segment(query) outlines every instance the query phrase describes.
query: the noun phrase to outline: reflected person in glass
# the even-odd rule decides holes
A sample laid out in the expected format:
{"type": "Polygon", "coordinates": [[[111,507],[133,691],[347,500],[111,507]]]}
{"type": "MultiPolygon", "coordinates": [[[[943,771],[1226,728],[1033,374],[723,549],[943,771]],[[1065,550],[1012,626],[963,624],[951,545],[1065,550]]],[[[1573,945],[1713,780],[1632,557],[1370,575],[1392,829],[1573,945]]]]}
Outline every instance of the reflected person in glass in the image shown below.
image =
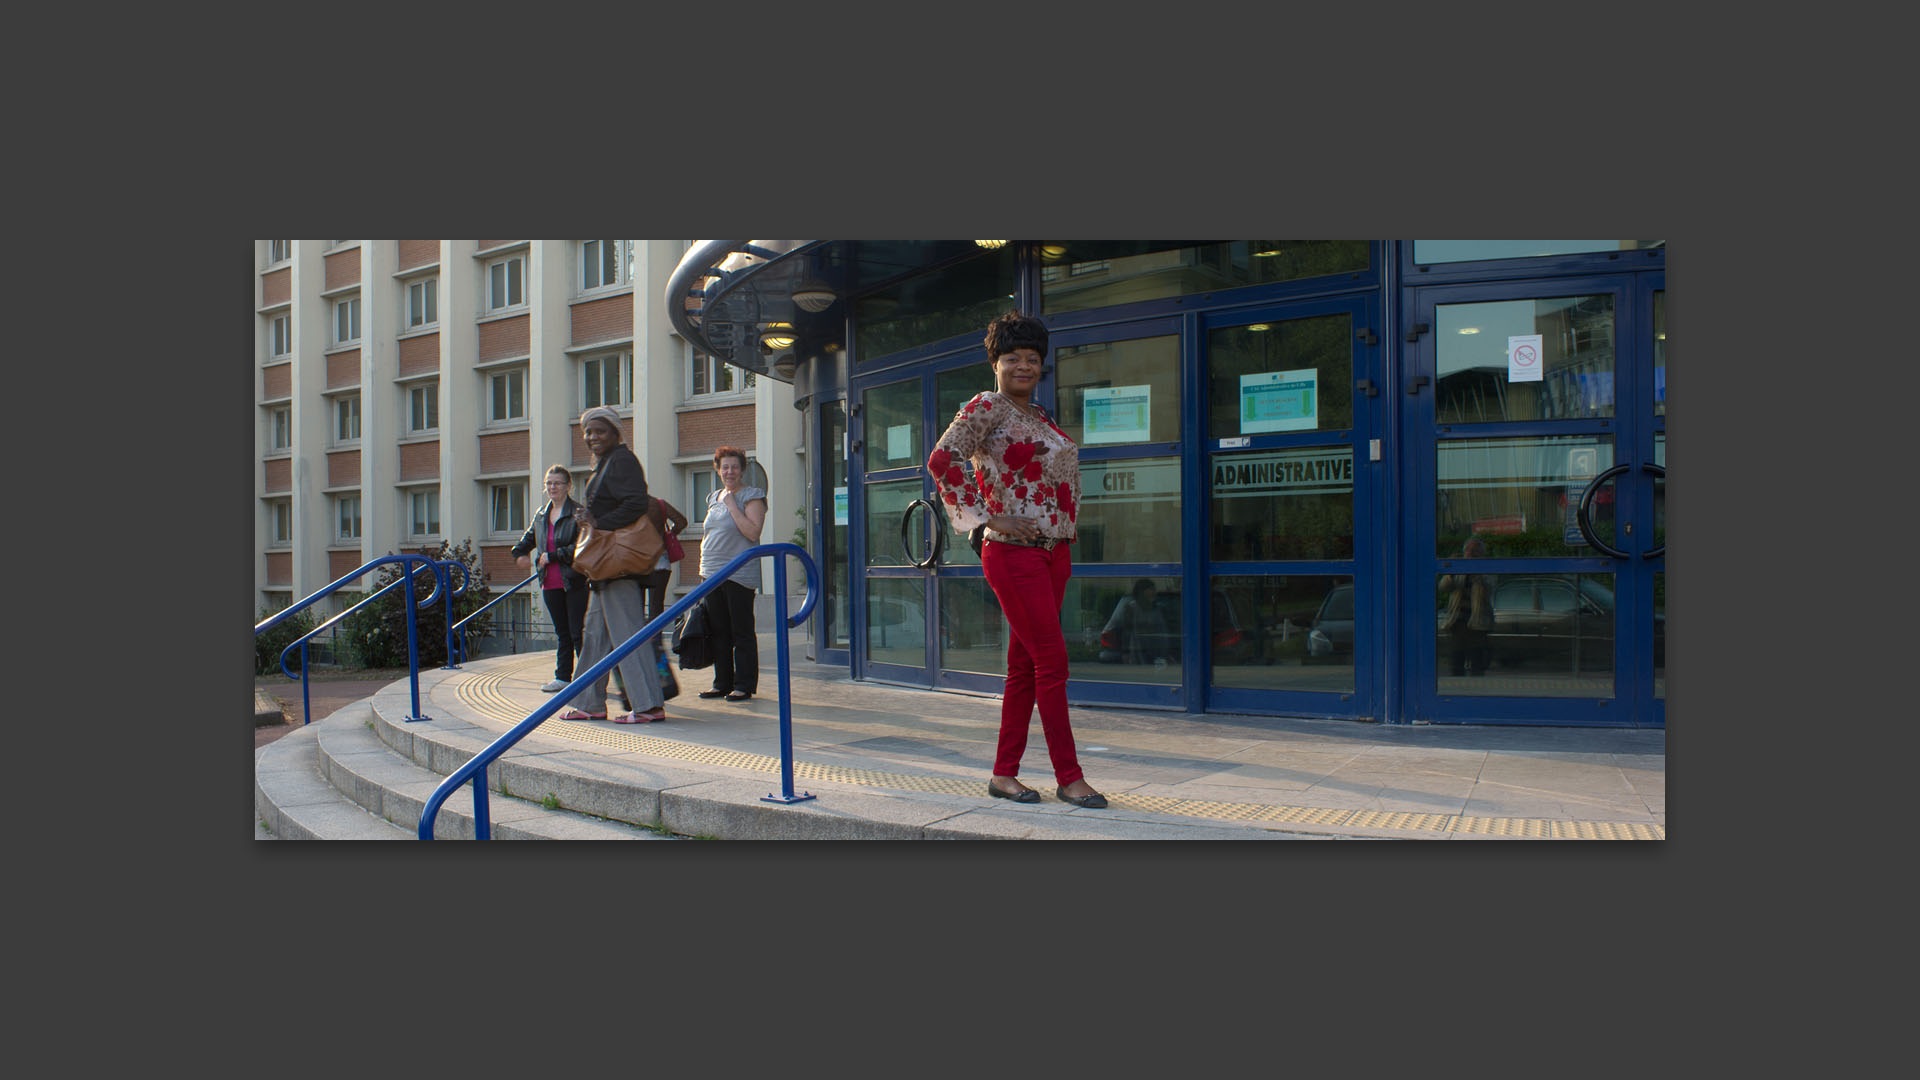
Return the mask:
{"type": "Polygon", "coordinates": [[[1167,632],[1164,618],[1156,606],[1157,591],[1152,581],[1142,578],[1135,582],[1130,593],[1122,596],[1101,632],[1099,660],[1104,663],[1143,664],[1166,659],[1167,632]]]}
{"type": "MultiPolygon", "coordinates": [[[[1489,635],[1493,625],[1489,576],[1481,574],[1451,574],[1440,576],[1439,586],[1449,594],[1448,605],[1440,629],[1448,634],[1450,647],[1450,671],[1453,676],[1485,676],[1490,665],[1489,635]]],[[[1486,555],[1485,543],[1479,537],[1470,537],[1463,545],[1461,558],[1480,558],[1486,555]]]]}
{"type": "Polygon", "coordinates": [[[983,531],[981,561],[986,579],[999,602],[1010,629],[999,737],[988,794],[1026,804],[1039,801],[1038,793],[1017,780],[1036,704],[1061,800],[1089,809],[1106,808],[1108,800],[1087,783],[1077,759],[1065,692],[1069,663],[1060,619],[1065,586],[1072,573],[1069,546],[1075,539],[1080,480],[1077,446],[1032,399],[1041,379],[1049,332],[1040,319],[1011,310],[990,324],[984,342],[997,389],[978,393],[959,409],[925,464],[957,532],[983,531]],[[968,485],[961,464],[971,461],[975,481],[968,485]]]}

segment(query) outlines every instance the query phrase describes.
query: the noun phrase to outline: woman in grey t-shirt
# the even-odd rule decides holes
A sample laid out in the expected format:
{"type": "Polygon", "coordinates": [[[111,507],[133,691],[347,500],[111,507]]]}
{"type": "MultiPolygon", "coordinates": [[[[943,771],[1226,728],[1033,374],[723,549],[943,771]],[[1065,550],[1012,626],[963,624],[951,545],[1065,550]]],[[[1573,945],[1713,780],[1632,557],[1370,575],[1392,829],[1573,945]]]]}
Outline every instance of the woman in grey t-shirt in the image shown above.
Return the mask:
{"type": "MultiPolygon", "coordinates": [[[[749,561],[702,600],[715,654],[713,688],[698,695],[704,699],[724,697],[730,701],[747,701],[757,689],[757,648],[753,604],[761,578],[759,559],[749,561]]],[[[759,543],[767,511],[766,491],[743,484],[746,466],[745,452],[731,445],[717,448],[713,458],[722,486],[709,497],[700,552],[700,571],[703,578],[713,576],[738,555],[759,543]]]]}

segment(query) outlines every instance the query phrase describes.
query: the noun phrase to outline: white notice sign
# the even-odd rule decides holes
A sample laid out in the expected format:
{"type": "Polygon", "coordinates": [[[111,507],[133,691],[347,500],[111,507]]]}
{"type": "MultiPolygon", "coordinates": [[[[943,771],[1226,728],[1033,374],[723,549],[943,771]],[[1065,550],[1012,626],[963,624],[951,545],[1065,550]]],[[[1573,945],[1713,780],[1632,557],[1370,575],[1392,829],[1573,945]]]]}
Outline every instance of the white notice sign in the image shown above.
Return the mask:
{"type": "Polygon", "coordinates": [[[1121,386],[1085,389],[1083,400],[1083,442],[1088,444],[1103,443],[1142,442],[1148,440],[1150,431],[1151,385],[1121,386]]]}
{"type": "Polygon", "coordinates": [[[1509,335],[1507,351],[1509,382],[1543,381],[1542,369],[1544,365],[1542,344],[1544,335],[1509,335]]]}
{"type": "Polygon", "coordinates": [[[912,456],[911,448],[913,429],[912,424],[890,426],[887,430],[887,460],[892,461],[906,459],[912,456]]]}

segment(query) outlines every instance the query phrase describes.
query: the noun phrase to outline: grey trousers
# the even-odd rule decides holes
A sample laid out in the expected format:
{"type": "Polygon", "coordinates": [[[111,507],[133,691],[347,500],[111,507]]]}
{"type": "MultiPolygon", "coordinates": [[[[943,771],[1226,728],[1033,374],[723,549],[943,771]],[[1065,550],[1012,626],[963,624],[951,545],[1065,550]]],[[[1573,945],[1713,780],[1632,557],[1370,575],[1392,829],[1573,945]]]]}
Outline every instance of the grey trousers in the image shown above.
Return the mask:
{"type": "MultiPolygon", "coordinates": [[[[583,646],[575,670],[580,673],[607,656],[617,644],[625,641],[646,624],[643,583],[634,579],[619,579],[591,591],[585,621],[583,646]]],[[[617,665],[635,711],[645,712],[664,705],[658,674],[655,650],[658,637],[636,648],[617,665]]],[[[571,707],[590,713],[606,712],[608,676],[603,675],[571,700],[571,707]]]]}

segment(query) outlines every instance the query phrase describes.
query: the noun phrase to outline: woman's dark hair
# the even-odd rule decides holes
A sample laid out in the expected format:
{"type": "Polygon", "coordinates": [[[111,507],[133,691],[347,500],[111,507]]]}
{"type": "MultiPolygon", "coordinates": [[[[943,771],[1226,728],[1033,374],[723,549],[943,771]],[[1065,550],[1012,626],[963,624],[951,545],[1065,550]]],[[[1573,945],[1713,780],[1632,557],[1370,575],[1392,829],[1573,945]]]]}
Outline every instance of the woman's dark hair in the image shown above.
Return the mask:
{"type": "Polygon", "coordinates": [[[1048,346],[1048,330],[1039,318],[1012,310],[998,317],[988,327],[984,342],[991,362],[1020,348],[1034,348],[1044,359],[1048,346]]]}
{"type": "Polygon", "coordinates": [[[747,459],[744,451],[737,447],[731,446],[719,446],[714,452],[712,461],[717,470],[720,466],[722,459],[729,456],[737,458],[740,462],[743,474],[747,466],[747,459]]]}
{"type": "Polygon", "coordinates": [[[1143,578],[1136,580],[1130,592],[1137,602],[1149,591],[1157,592],[1157,588],[1151,580],[1143,578]]]}

